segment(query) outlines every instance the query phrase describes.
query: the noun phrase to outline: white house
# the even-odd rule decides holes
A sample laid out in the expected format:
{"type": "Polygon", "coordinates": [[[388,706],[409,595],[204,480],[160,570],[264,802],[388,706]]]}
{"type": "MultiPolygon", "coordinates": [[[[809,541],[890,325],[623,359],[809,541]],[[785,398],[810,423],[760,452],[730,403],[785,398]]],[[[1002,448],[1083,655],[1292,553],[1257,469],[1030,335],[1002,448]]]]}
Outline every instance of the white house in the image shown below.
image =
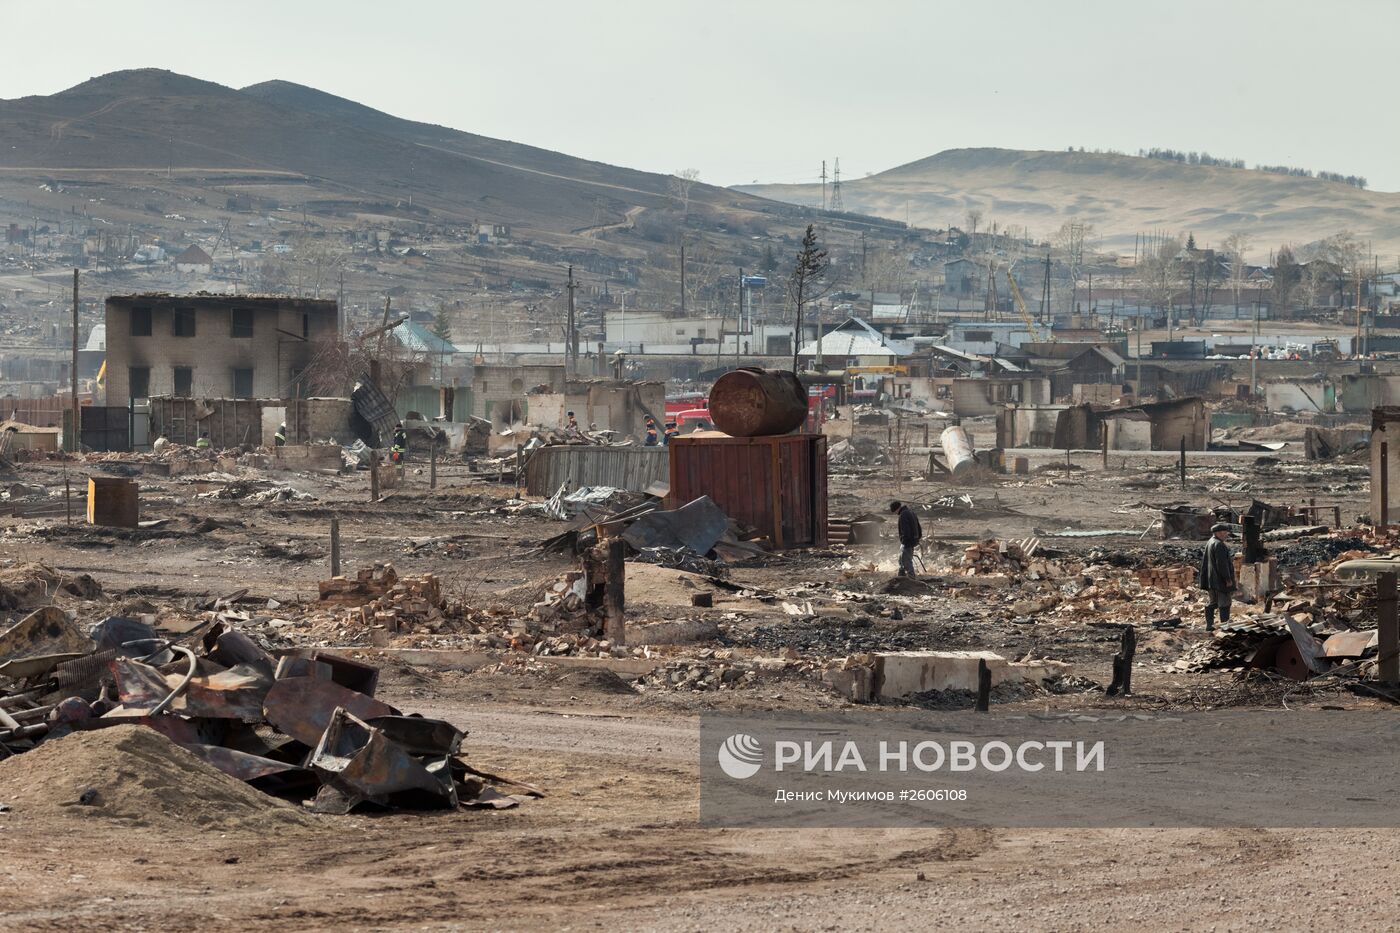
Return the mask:
{"type": "Polygon", "coordinates": [[[184,273],[207,274],[212,271],[212,258],[197,245],[192,245],[175,257],[174,262],[177,272],[184,273]]]}
{"type": "Polygon", "coordinates": [[[913,352],[914,346],[911,341],[888,338],[862,319],[853,316],[821,337],[802,346],[797,353],[800,359],[811,361],[816,359],[819,349],[823,366],[829,368],[892,365],[899,359],[913,352]]]}

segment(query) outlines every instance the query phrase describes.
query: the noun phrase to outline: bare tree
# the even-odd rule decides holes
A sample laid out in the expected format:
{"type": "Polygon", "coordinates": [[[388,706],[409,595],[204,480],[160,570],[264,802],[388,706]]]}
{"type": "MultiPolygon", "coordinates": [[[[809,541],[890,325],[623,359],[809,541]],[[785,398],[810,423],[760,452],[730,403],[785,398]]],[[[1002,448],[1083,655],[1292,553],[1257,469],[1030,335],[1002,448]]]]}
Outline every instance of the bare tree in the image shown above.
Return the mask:
{"type": "Polygon", "coordinates": [[[1352,231],[1342,231],[1326,239],[1321,246],[1320,255],[1340,268],[1342,276],[1339,284],[1343,293],[1343,307],[1350,301],[1359,309],[1361,303],[1360,299],[1361,285],[1365,278],[1365,269],[1369,254],[1366,244],[1352,231]]]}
{"type": "Polygon", "coordinates": [[[1291,305],[1301,278],[1301,271],[1291,247],[1286,244],[1279,248],[1274,260],[1271,305],[1273,309],[1271,317],[1284,317],[1291,309],[1291,305]]]}
{"type": "Polygon", "coordinates": [[[677,170],[670,178],[668,183],[671,193],[681,202],[682,210],[687,212],[689,204],[690,191],[699,178],[699,170],[692,168],[677,170]]]}
{"type": "Polygon", "coordinates": [[[310,362],[300,376],[306,390],[311,396],[348,397],[356,381],[371,371],[371,359],[379,362],[379,386],[392,402],[403,389],[414,384],[414,375],[427,361],[424,354],[397,349],[397,341],[387,340],[385,353],[377,353],[375,346],[354,338],[348,341],[333,337],[320,340],[313,344],[310,362]]]}
{"type": "Polygon", "coordinates": [[[820,248],[814,226],[808,224],[789,281],[789,292],[794,302],[796,311],[793,353],[793,374],[798,373],[798,357],[804,320],[804,313],[807,303],[818,300],[825,294],[829,287],[825,277],[829,264],[827,250],[820,248]]]}
{"type": "Polygon", "coordinates": [[[1243,232],[1233,232],[1222,243],[1222,250],[1230,264],[1229,284],[1233,292],[1236,316],[1238,317],[1241,290],[1247,279],[1246,254],[1250,246],[1250,236],[1243,232]]]}
{"type": "Polygon", "coordinates": [[[966,212],[965,221],[969,228],[969,234],[971,247],[975,250],[976,246],[976,235],[977,229],[984,216],[984,212],[979,208],[971,208],[966,212]]]}
{"type": "Polygon", "coordinates": [[[1180,269],[1178,260],[1182,249],[1182,241],[1176,237],[1165,237],[1150,245],[1140,255],[1136,269],[1138,288],[1153,309],[1165,308],[1170,322],[1173,300],[1180,286],[1180,269]]]}

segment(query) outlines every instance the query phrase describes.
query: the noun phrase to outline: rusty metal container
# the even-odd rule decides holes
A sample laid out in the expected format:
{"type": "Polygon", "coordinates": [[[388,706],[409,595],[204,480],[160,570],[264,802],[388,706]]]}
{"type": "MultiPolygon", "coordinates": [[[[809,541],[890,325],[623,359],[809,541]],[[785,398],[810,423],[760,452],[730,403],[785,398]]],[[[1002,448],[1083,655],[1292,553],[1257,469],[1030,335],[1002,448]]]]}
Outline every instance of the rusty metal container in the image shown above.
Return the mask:
{"type": "Polygon", "coordinates": [[[126,528],[137,528],[139,521],[139,491],[136,481],[126,478],[93,476],[88,479],[87,519],[90,524],[126,528]]]}
{"type": "Polygon", "coordinates": [[[795,375],[790,371],[741,368],[724,374],[716,381],[709,394],[709,412],[717,429],[733,437],[755,437],[787,434],[804,424],[808,410],[807,392],[795,375]]]}
{"type": "Polygon", "coordinates": [[[705,434],[676,437],[670,443],[670,487],[667,507],[677,507],[707,494],[730,518],[756,529],[778,548],[825,546],[827,542],[827,438],[817,433],[754,437],[731,437],[705,434]]]}

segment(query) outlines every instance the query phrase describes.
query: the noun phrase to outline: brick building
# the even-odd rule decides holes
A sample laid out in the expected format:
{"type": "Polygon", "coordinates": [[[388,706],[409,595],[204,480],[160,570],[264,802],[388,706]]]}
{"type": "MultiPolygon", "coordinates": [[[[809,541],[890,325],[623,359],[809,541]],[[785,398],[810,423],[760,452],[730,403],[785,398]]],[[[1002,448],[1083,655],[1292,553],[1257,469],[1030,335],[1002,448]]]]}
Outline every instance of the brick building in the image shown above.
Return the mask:
{"type": "Polygon", "coordinates": [[[338,308],[334,300],[269,297],[152,294],[109,297],[106,302],[107,370],[106,405],[123,406],[132,398],[159,396],[206,398],[280,398],[306,395],[296,382],[321,342],[339,337],[338,308]]]}

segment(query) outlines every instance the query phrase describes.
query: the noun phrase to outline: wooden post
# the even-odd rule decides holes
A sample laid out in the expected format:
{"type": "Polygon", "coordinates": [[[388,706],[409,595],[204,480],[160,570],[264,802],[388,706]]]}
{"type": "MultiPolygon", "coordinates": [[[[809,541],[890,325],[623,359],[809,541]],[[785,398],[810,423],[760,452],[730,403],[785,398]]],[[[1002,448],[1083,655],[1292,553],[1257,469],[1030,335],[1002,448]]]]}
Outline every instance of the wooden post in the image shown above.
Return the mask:
{"type": "Polygon", "coordinates": [[[1180,455],[1179,468],[1180,486],[1184,490],[1186,482],[1186,437],[1182,435],[1180,443],[1180,455]]]}
{"type": "Polygon", "coordinates": [[[72,521],[71,496],[71,480],[65,477],[65,498],[66,524],[71,525],[72,521]]]}
{"type": "Polygon", "coordinates": [[[978,684],[975,710],[979,712],[989,712],[990,693],[992,676],[985,659],[978,659],[978,684]]]}
{"type": "Polygon", "coordinates": [[[1379,678],[1383,683],[1391,685],[1400,684],[1400,627],[1397,623],[1397,572],[1384,572],[1377,575],[1378,668],[1379,678]]]}
{"type": "Polygon", "coordinates": [[[430,489],[436,490],[436,475],[437,447],[436,438],[431,439],[430,456],[430,489]]]}
{"type": "Polygon", "coordinates": [[[1071,450],[1068,446],[1066,449],[1066,478],[1068,479],[1071,475],[1071,450]]]}
{"type": "Polygon", "coordinates": [[[73,435],[70,449],[75,454],[81,450],[81,410],[78,394],[79,376],[78,372],[79,350],[79,271],[76,267],[73,271],[73,321],[71,373],[71,387],[72,427],[73,435]]]}
{"type": "Polygon", "coordinates": [[[330,521],[330,572],[332,577],[341,576],[340,527],[338,517],[333,516],[330,521]]]}
{"type": "MultiPolygon", "coordinates": [[[[1389,500],[1388,479],[1389,474],[1388,465],[1388,442],[1382,441],[1380,448],[1380,465],[1381,469],[1380,484],[1380,507],[1379,524],[1383,527],[1388,525],[1389,500]]],[[[1377,520],[1374,515],[1371,520],[1377,520]]]]}
{"type": "Polygon", "coordinates": [[[1109,470],[1108,437],[1108,428],[1106,423],[1101,423],[1102,468],[1105,470],[1109,470]]]}
{"type": "Polygon", "coordinates": [[[1333,507],[1333,513],[1334,521],[1333,528],[1338,529],[1342,527],[1341,512],[1341,507],[1337,505],[1333,507]]]}
{"type": "Polygon", "coordinates": [[[1120,650],[1113,660],[1112,668],[1113,672],[1112,681],[1106,692],[1109,696],[1127,696],[1131,694],[1131,682],[1132,668],[1136,647],[1136,633],[1132,625],[1125,625],[1121,635],[1120,650]]]}
{"type": "Polygon", "coordinates": [[[606,611],[605,636],[614,646],[624,646],[626,642],[625,626],[625,543],[621,538],[615,537],[608,541],[607,549],[607,578],[604,598],[606,611]]]}
{"type": "Polygon", "coordinates": [[[378,451],[372,448],[371,452],[370,475],[370,483],[371,489],[370,498],[371,502],[379,502],[379,471],[378,473],[379,462],[378,451]]]}

